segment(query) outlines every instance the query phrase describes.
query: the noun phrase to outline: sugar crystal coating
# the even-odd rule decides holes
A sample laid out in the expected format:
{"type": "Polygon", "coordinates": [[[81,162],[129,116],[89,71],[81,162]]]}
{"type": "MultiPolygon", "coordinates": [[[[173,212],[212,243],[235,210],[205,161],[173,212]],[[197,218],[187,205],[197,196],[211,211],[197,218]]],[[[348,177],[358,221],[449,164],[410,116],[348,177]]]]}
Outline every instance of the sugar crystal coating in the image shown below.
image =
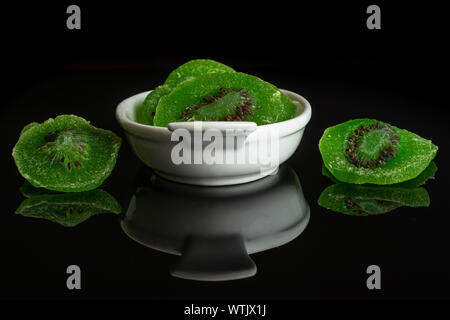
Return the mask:
{"type": "Polygon", "coordinates": [[[34,125],[23,131],[13,150],[12,154],[18,169],[22,176],[35,187],[64,192],[77,192],[91,190],[101,185],[104,180],[110,175],[115,165],[122,139],[110,131],[96,128],[80,117],[72,115],[62,115],[53,119],[49,119],[43,123],[34,125]]]}

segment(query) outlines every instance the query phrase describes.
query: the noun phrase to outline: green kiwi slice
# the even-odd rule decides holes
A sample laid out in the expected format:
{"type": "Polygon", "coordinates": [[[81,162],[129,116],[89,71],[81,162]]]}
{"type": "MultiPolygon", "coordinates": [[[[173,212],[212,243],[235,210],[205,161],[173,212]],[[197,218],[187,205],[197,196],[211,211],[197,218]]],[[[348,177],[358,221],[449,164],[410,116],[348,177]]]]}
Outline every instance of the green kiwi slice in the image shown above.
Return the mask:
{"type": "Polygon", "coordinates": [[[187,62],[177,68],[171,72],[167,78],[164,83],[167,86],[171,89],[175,89],[179,85],[186,81],[190,80],[202,75],[210,73],[225,73],[236,72],[232,68],[219,62],[209,59],[195,59],[187,62]]]}
{"type": "Polygon", "coordinates": [[[340,183],[327,187],[320,195],[318,201],[319,205],[330,210],[350,215],[364,216],[382,214],[389,212],[402,206],[415,207],[428,207],[430,203],[428,192],[423,188],[402,188],[387,186],[368,186],[340,183]]]}
{"type": "Polygon", "coordinates": [[[78,192],[91,190],[97,188],[111,173],[115,165],[122,139],[110,131],[96,128],[80,117],[73,115],[62,115],[52,119],[52,118],[40,124],[33,125],[23,131],[13,149],[12,154],[20,174],[35,187],[64,192],[78,192]]]}
{"type": "Polygon", "coordinates": [[[138,108],[136,114],[136,121],[142,124],[153,125],[153,119],[155,115],[157,105],[160,99],[164,96],[170,93],[171,89],[166,85],[161,85],[156,88],[149,93],[146,97],[141,107],[138,108]]]}
{"type": "Polygon", "coordinates": [[[37,195],[24,200],[17,209],[16,213],[24,216],[45,219],[67,227],[72,227],[77,225],[94,215],[108,212],[117,214],[121,212],[121,207],[115,198],[106,192],[100,189],[83,192],[57,194],[37,195]]]}
{"type": "MultiPolygon", "coordinates": [[[[425,184],[428,180],[433,179],[437,171],[437,167],[436,162],[432,161],[425,170],[421,172],[418,176],[412,179],[399,183],[388,185],[392,187],[407,188],[415,188],[425,184]]],[[[334,177],[324,164],[322,164],[322,175],[328,177],[332,182],[337,183],[342,182],[334,177]]],[[[363,184],[370,186],[375,184],[363,184]]]]}
{"type": "Polygon", "coordinates": [[[233,69],[223,64],[213,60],[207,59],[195,59],[197,60],[192,60],[180,66],[171,72],[163,85],[159,86],[149,93],[141,107],[138,108],[136,112],[136,121],[142,124],[153,125],[153,119],[155,115],[158,102],[163,97],[171,92],[171,90],[183,83],[191,80],[199,76],[210,73],[236,72],[233,69]]]}
{"type": "Polygon", "coordinates": [[[395,184],[415,178],[426,168],[434,158],[438,149],[432,142],[406,130],[398,128],[387,123],[372,119],[356,119],[325,129],[319,143],[319,149],[326,167],[337,180],[348,183],[363,184],[367,183],[380,185],[395,184]]]}
{"type": "Polygon", "coordinates": [[[252,121],[259,125],[267,124],[287,120],[295,116],[296,106],[292,101],[273,85],[254,76],[243,73],[237,72],[233,73],[213,73],[200,76],[190,81],[187,81],[180,85],[169,94],[161,98],[158,104],[153,125],[165,127],[171,122],[200,120],[205,121],[252,121]]]}

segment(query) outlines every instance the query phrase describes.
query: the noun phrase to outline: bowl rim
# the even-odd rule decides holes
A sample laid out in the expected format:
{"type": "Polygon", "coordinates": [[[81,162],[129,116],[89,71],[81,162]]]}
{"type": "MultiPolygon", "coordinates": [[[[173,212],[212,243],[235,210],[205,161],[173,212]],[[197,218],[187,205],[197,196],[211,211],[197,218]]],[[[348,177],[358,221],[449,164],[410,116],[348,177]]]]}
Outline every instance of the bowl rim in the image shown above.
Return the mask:
{"type": "MultiPolygon", "coordinates": [[[[150,133],[150,132],[154,133],[158,132],[165,133],[171,133],[168,127],[164,127],[142,124],[129,119],[125,114],[126,110],[133,107],[132,106],[131,102],[142,97],[144,97],[149,94],[152,90],[141,92],[128,97],[121,101],[117,106],[115,112],[116,118],[120,125],[124,130],[135,134],[148,136],[144,132],[150,133]],[[140,132],[142,134],[138,134],[136,131],[140,132]]],[[[310,103],[302,96],[294,92],[284,89],[278,89],[283,93],[289,97],[292,100],[299,102],[303,107],[303,111],[291,119],[264,125],[257,125],[257,129],[259,128],[269,130],[276,127],[293,128],[292,132],[295,132],[304,128],[309,122],[312,115],[312,109],[310,103]]]]}

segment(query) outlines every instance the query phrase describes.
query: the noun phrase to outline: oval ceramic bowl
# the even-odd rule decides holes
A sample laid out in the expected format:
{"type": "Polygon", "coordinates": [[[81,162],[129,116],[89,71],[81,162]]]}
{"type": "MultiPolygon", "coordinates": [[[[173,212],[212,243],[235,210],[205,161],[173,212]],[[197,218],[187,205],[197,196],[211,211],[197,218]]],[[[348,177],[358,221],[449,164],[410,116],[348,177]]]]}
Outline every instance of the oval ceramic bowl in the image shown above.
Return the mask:
{"type": "Polygon", "coordinates": [[[141,124],[136,122],[136,111],[150,91],[141,93],[130,97],[121,102],[116,109],[116,118],[123,129],[135,154],[143,163],[152,168],[161,176],[173,181],[197,185],[214,186],[229,185],[249,182],[277,172],[278,166],[287,160],[296,150],[301,140],[305,128],[311,117],[311,107],[308,101],[298,94],[285,90],[280,90],[292,100],[297,107],[297,112],[294,118],[284,121],[271,124],[258,126],[253,122],[209,121],[177,122],[169,123],[168,127],[160,127],[141,124]],[[217,135],[223,137],[223,144],[217,144],[217,135]],[[228,140],[229,136],[236,137],[228,140]],[[213,148],[211,140],[215,143],[213,148]],[[186,138],[186,133],[191,136],[186,138]]]}

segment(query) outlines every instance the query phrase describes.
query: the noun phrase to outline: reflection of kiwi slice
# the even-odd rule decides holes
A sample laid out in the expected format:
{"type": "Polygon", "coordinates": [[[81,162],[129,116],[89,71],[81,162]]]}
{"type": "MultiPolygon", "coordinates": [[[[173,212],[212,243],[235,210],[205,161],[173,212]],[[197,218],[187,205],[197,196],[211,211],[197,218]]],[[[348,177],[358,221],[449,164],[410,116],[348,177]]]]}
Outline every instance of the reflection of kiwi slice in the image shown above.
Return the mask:
{"type": "Polygon", "coordinates": [[[333,211],[351,215],[373,215],[386,213],[402,206],[417,207],[427,207],[430,203],[428,192],[423,188],[413,188],[413,189],[383,186],[367,186],[339,183],[327,187],[320,195],[318,201],[319,205],[333,211]]]}
{"type": "Polygon", "coordinates": [[[121,213],[121,208],[116,199],[106,192],[99,189],[84,192],[46,195],[38,195],[24,200],[15,212],[24,216],[46,219],[60,224],[64,226],[73,227],[86,220],[94,215],[107,212],[117,213],[121,213]]]}
{"type": "Polygon", "coordinates": [[[23,132],[13,150],[13,156],[20,173],[35,187],[64,192],[75,192],[91,190],[99,186],[110,174],[114,167],[121,142],[120,138],[110,131],[96,128],[82,118],[72,115],[63,115],[46,121],[41,124],[31,126],[23,132]]]}
{"type": "Polygon", "coordinates": [[[326,129],[319,143],[319,148],[325,165],[335,178],[343,182],[361,184],[367,183],[378,184],[394,184],[415,178],[427,167],[435,156],[438,148],[429,140],[424,139],[413,133],[376,120],[368,119],[355,119],[326,129]]]}
{"type": "Polygon", "coordinates": [[[31,197],[43,195],[56,194],[60,192],[44,189],[46,188],[38,188],[34,187],[31,183],[29,183],[26,179],[20,188],[20,191],[24,197],[30,198],[31,197]]]}
{"type": "MultiPolygon", "coordinates": [[[[403,182],[390,185],[388,185],[392,187],[407,188],[415,188],[425,184],[428,179],[433,179],[437,170],[436,162],[432,161],[427,168],[423,171],[416,177],[412,179],[403,182]]],[[[331,173],[323,163],[322,166],[322,175],[327,177],[335,183],[340,183],[331,173]]],[[[366,185],[374,185],[372,184],[363,184],[366,185]]]]}
{"type": "Polygon", "coordinates": [[[216,61],[208,59],[196,59],[188,62],[180,66],[171,72],[167,78],[164,84],[168,86],[171,89],[173,89],[184,82],[195,78],[202,75],[210,73],[224,73],[235,72],[232,68],[225,65],[216,61]]]}
{"type": "Polygon", "coordinates": [[[295,116],[296,106],[292,101],[273,85],[251,75],[235,72],[237,73],[213,73],[200,76],[179,86],[169,94],[162,98],[158,104],[154,124],[158,126],[166,126],[171,122],[191,120],[243,120],[256,122],[258,125],[262,125],[286,120],[295,116]]]}

